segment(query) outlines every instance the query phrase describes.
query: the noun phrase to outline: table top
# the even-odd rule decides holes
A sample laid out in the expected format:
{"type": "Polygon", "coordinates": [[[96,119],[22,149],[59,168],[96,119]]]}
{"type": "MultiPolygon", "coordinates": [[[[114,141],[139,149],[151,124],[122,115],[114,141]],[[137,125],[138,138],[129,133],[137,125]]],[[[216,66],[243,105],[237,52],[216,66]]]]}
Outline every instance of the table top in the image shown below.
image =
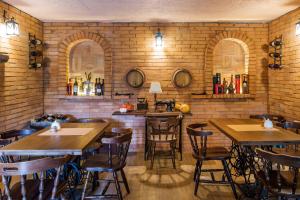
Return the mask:
{"type": "Polygon", "coordinates": [[[80,134],[76,132],[76,134],[65,134],[53,133],[53,135],[47,134],[42,134],[46,131],[50,128],[43,129],[29,136],[23,138],[4,147],[0,148],[0,155],[34,155],[38,156],[45,155],[51,156],[66,155],[82,155],[83,151],[97,139],[103,133],[105,128],[110,124],[108,123],[65,123],[61,125],[63,130],[65,128],[79,128],[82,130],[88,131],[88,133],[80,134]],[[91,127],[93,129],[87,129],[91,127]]]}
{"type": "Polygon", "coordinates": [[[300,144],[300,135],[297,134],[291,131],[286,130],[279,127],[275,127],[272,129],[267,129],[263,128],[263,121],[255,119],[214,119],[209,121],[212,124],[228,137],[236,143],[240,145],[262,145],[289,144],[300,144]],[[258,125],[262,125],[260,129],[258,125]]]}

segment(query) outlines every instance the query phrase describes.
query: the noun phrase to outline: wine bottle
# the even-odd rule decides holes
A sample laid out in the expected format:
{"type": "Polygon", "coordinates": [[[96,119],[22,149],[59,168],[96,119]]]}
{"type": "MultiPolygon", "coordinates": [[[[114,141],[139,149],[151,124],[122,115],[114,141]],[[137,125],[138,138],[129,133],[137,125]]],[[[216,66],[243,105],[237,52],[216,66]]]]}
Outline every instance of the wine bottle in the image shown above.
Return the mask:
{"type": "Polygon", "coordinates": [[[32,50],[31,52],[30,50],[30,55],[33,57],[37,57],[42,56],[42,52],[38,50],[32,50]]]}
{"type": "Polygon", "coordinates": [[[96,78],[95,81],[94,89],[95,93],[95,95],[98,95],[98,90],[97,92],[98,84],[98,78],[96,78]]]}
{"type": "Polygon", "coordinates": [[[269,53],[269,56],[275,58],[279,58],[283,56],[279,53],[274,53],[276,52],[272,53],[269,53]]]}
{"type": "Polygon", "coordinates": [[[69,86],[68,95],[72,95],[73,93],[73,83],[71,78],[69,78],[69,83],[68,84],[69,86]]]}
{"type": "Polygon", "coordinates": [[[73,95],[76,96],[78,95],[78,85],[77,78],[75,78],[75,82],[73,88],[73,95]]]}
{"type": "Polygon", "coordinates": [[[245,74],[243,75],[243,79],[242,88],[243,94],[248,94],[249,92],[248,85],[248,81],[246,77],[249,76],[245,74]]]}
{"type": "Polygon", "coordinates": [[[275,39],[272,41],[271,41],[269,45],[273,47],[277,47],[283,44],[283,42],[281,38],[277,38],[275,39]]]}
{"type": "Polygon", "coordinates": [[[42,66],[42,64],[40,63],[33,62],[35,63],[30,63],[29,66],[29,68],[41,68],[42,66]]]}
{"type": "Polygon", "coordinates": [[[100,79],[100,82],[101,94],[102,95],[104,96],[104,90],[105,92],[104,87],[104,79],[100,79]]]}
{"type": "Polygon", "coordinates": [[[236,75],[235,76],[235,86],[236,94],[240,94],[240,75],[238,74],[236,75]]]}
{"type": "Polygon", "coordinates": [[[233,79],[233,75],[231,75],[231,79],[230,83],[228,87],[228,90],[229,94],[234,94],[235,88],[234,90],[233,79]]]}
{"type": "Polygon", "coordinates": [[[30,39],[30,44],[35,45],[41,45],[42,43],[42,41],[38,39],[34,38],[32,39],[30,39]]]}

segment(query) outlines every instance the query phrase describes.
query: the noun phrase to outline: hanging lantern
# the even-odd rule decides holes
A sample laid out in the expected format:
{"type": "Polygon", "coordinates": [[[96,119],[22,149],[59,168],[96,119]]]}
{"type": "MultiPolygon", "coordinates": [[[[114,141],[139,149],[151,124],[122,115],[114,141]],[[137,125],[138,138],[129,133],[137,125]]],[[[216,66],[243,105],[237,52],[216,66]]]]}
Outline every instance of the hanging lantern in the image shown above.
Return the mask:
{"type": "Polygon", "coordinates": [[[296,22],[296,36],[300,36],[300,20],[297,24],[296,22]]]}
{"type": "Polygon", "coordinates": [[[12,18],[10,18],[7,16],[7,12],[4,10],[3,18],[4,18],[5,25],[6,35],[14,35],[16,36],[20,34],[19,29],[19,25],[12,16],[12,18]]]}
{"type": "Polygon", "coordinates": [[[163,39],[163,37],[162,32],[161,34],[159,27],[158,30],[155,35],[156,45],[156,47],[162,47],[163,39]]]}

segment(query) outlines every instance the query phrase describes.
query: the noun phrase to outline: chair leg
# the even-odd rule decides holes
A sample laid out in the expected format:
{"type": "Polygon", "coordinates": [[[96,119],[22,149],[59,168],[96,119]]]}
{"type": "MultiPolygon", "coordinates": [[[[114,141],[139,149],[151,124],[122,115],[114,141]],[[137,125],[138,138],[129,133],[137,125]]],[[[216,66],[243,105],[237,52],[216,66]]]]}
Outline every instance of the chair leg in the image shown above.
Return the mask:
{"type": "Polygon", "coordinates": [[[152,155],[151,160],[151,169],[153,169],[154,162],[155,154],[156,143],[153,143],[152,145],[151,143],[152,149],[151,155],[152,153],[151,157],[152,155]]]}
{"type": "Polygon", "coordinates": [[[175,156],[175,144],[174,143],[170,143],[172,158],[172,160],[173,168],[176,169],[175,156]]]}
{"type": "Polygon", "coordinates": [[[194,175],[194,182],[196,179],[197,173],[199,164],[199,160],[198,159],[195,166],[194,175]]]}
{"type": "Polygon", "coordinates": [[[123,200],[122,194],[118,178],[117,172],[113,172],[114,182],[115,180],[115,185],[118,197],[119,200],[123,200]]]}
{"type": "Polygon", "coordinates": [[[130,191],[126,176],[123,169],[121,169],[121,175],[126,189],[128,194],[130,193],[130,191]]]}
{"type": "Polygon", "coordinates": [[[238,199],[238,197],[235,186],[234,182],[233,182],[231,174],[227,163],[226,160],[222,160],[222,163],[227,177],[227,181],[228,180],[230,184],[236,200],[238,199]]]}
{"type": "Polygon", "coordinates": [[[195,184],[194,195],[197,196],[198,189],[200,180],[201,173],[202,163],[204,161],[199,161],[199,165],[198,166],[196,180],[195,184]]]}
{"type": "Polygon", "coordinates": [[[89,170],[88,172],[84,186],[82,193],[82,195],[81,200],[84,200],[87,187],[88,181],[89,181],[89,177],[91,172],[89,170]]]}

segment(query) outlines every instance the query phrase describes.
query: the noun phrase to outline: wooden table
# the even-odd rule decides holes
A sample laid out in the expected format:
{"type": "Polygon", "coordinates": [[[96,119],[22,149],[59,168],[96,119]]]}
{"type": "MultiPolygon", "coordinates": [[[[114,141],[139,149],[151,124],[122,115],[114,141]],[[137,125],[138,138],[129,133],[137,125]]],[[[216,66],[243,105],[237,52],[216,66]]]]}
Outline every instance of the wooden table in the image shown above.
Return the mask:
{"type": "MultiPolygon", "coordinates": [[[[261,120],[251,119],[214,119],[209,121],[235,143],[244,146],[246,145],[251,146],[271,145],[284,144],[300,144],[300,135],[290,131],[283,129],[279,127],[273,127],[277,130],[270,130],[266,129],[258,130],[251,130],[251,125],[263,125],[263,122],[261,120]],[[230,127],[232,125],[245,125],[244,130],[242,131],[238,131],[230,127]],[[250,125],[247,129],[246,125],[250,125]]],[[[255,128],[255,126],[252,127],[255,128]]]]}
{"type": "Polygon", "coordinates": [[[237,177],[243,177],[244,183],[242,184],[236,184],[241,190],[244,195],[248,197],[253,198],[256,193],[257,188],[257,183],[253,182],[253,180],[258,181],[253,179],[256,166],[260,164],[258,160],[255,152],[255,148],[259,147],[267,149],[272,150],[273,145],[300,144],[300,135],[290,131],[283,129],[279,127],[275,127],[272,130],[263,128],[263,121],[254,119],[214,119],[210,120],[211,124],[212,124],[233,141],[231,149],[231,157],[230,161],[232,176],[237,177]]]}
{"type": "Polygon", "coordinates": [[[96,140],[103,133],[105,128],[110,124],[108,123],[64,123],[61,128],[92,128],[87,134],[83,135],[57,135],[57,133],[53,133],[53,135],[39,135],[41,134],[50,128],[43,129],[31,135],[10,144],[0,149],[0,155],[9,155],[20,156],[25,155],[38,156],[42,156],[47,155],[47,156],[72,155],[82,155],[84,150],[96,140]]]}

